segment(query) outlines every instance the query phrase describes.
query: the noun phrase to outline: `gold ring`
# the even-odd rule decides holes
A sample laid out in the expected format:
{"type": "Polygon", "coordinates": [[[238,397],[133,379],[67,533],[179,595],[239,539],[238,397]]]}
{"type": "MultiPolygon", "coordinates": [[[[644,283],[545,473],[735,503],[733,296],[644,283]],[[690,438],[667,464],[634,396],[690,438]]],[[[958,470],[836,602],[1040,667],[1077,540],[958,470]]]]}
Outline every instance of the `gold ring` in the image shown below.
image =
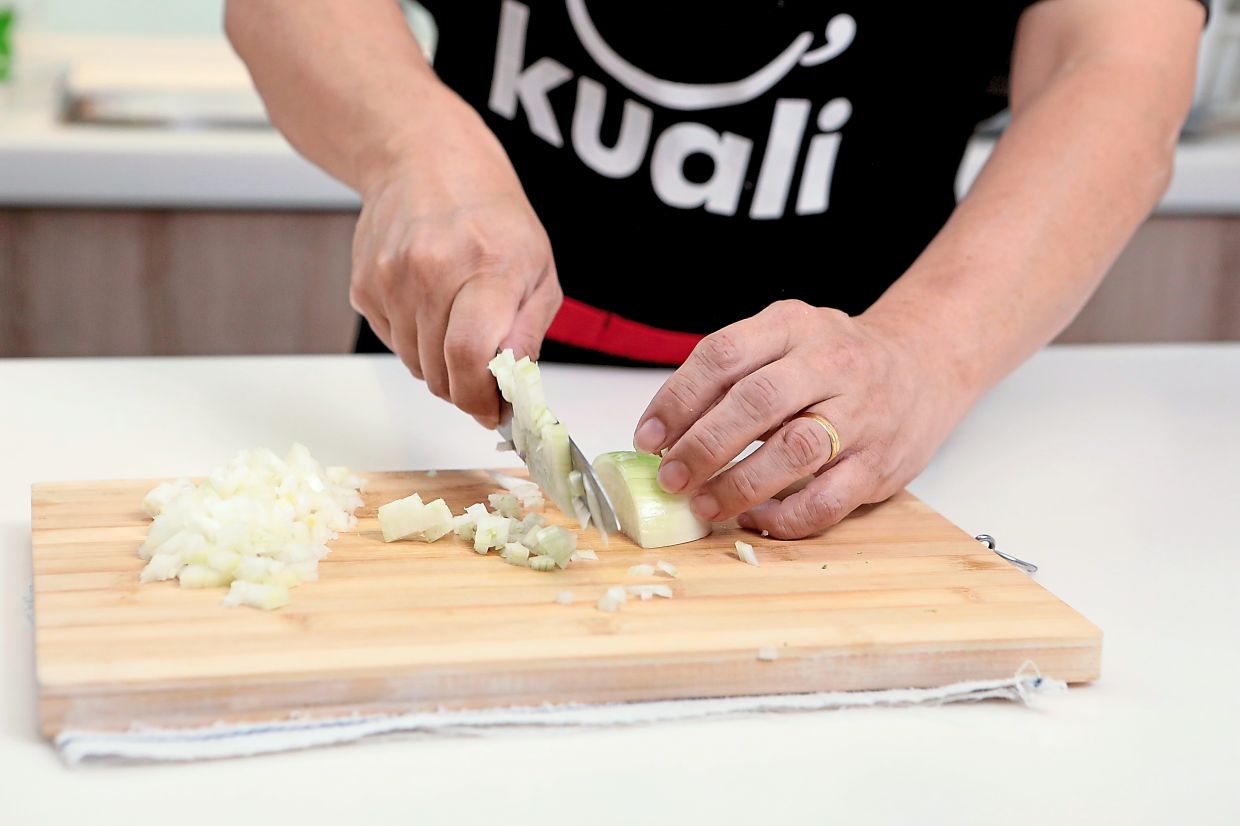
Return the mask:
{"type": "Polygon", "coordinates": [[[806,418],[814,421],[821,425],[828,435],[831,443],[831,450],[830,455],[823,464],[824,467],[832,462],[840,452],[841,444],[840,438],[837,430],[833,424],[825,417],[819,414],[808,411],[803,411],[793,418],[795,419],[806,418]]]}

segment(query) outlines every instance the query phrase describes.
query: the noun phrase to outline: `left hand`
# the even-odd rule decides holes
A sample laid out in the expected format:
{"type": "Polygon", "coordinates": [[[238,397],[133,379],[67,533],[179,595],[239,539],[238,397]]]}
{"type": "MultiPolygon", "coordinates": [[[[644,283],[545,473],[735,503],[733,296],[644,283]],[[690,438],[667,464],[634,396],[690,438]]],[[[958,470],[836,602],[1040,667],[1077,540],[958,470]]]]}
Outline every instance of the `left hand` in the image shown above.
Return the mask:
{"type": "Polygon", "coordinates": [[[859,506],[888,499],[922,470],[973,399],[932,352],[887,329],[889,323],[793,301],[781,301],[702,340],[687,360],[664,384],[640,419],[634,441],[637,449],[653,452],[668,448],[659,471],[659,483],[670,492],[693,493],[692,508],[702,518],[720,522],[739,515],[739,525],[783,539],[802,538],[833,525],[859,506]],[[810,418],[792,418],[804,410],[820,414],[834,425],[842,442],[838,456],[824,469],[832,445],[824,427],[810,418]],[[770,498],[810,473],[818,476],[808,486],[780,501],[770,498]],[[766,438],[765,444],[738,464],[714,476],[752,442],[766,438]]]}

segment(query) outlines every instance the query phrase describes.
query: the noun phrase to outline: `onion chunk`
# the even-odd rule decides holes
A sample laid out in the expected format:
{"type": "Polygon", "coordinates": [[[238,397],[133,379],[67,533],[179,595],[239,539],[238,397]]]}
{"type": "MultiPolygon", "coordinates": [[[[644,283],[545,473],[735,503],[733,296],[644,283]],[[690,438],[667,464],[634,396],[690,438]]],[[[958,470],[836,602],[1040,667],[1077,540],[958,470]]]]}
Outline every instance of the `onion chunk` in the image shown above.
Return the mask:
{"type": "Polygon", "coordinates": [[[604,454],[594,461],[594,469],[616,513],[621,530],[642,548],[653,548],[690,542],[708,535],[711,531],[710,523],[700,519],[690,510],[689,497],[665,492],[656,479],[660,458],[652,454],[621,451],[604,454]]]}

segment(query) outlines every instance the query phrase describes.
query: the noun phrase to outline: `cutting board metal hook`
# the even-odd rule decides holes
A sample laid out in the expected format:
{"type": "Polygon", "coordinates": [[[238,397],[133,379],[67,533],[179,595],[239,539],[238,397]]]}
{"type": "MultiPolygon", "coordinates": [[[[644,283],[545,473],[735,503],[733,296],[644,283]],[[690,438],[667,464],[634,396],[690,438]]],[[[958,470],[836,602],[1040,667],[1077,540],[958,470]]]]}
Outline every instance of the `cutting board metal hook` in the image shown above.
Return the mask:
{"type": "Polygon", "coordinates": [[[1034,574],[1039,570],[1036,564],[1021,559],[1011,555],[997,548],[996,540],[990,534],[980,534],[974,537],[978,541],[984,544],[1002,558],[1022,570],[1030,574],[1034,574]]]}

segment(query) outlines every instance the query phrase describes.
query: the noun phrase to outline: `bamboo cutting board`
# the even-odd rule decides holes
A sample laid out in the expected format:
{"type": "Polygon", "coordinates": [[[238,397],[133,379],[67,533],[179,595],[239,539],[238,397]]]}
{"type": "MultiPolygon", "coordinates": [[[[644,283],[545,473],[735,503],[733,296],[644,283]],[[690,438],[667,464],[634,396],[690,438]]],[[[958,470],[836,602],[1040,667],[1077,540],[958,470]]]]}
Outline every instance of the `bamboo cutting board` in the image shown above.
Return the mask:
{"type": "MultiPolygon", "coordinates": [[[[1100,669],[1101,632],[1085,618],[908,493],[862,510],[818,538],[791,543],[762,539],[727,525],[699,542],[647,552],[618,536],[604,549],[591,530],[578,543],[599,551],[600,561],[576,561],[566,570],[545,574],[504,564],[496,555],[479,556],[451,535],[433,544],[380,541],[376,507],[417,490],[427,502],[442,495],[456,513],[496,489],[484,471],[371,474],[357,530],[335,541],[317,582],[295,588],[291,605],[274,612],[221,607],[224,590],[182,591],[174,582],[139,584],[137,551],[149,524],[140,503],[152,480],[39,484],[31,491],[37,663],[42,729],[50,737],[67,728],[120,729],[135,725],[192,725],[283,717],[293,713],[322,715],[573,702],[595,702],[928,686],[1011,675],[1029,659],[1046,674],[1072,682],[1094,680],[1100,669]],[[628,602],[615,615],[596,610],[595,603],[609,585],[670,583],[675,598],[628,602]],[[630,565],[664,559],[680,567],[680,578],[629,576],[630,565]],[[743,565],[733,549],[737,537],[753,542],[762,566],[743,565]],[[567,589],[577,600],[566,607],[553,600],[567,589]],[[757,658],[763,646],[776,649],[774,661],[757,658]]],[[[568,524],[550,507],[550,520],[568,524]]]]}

